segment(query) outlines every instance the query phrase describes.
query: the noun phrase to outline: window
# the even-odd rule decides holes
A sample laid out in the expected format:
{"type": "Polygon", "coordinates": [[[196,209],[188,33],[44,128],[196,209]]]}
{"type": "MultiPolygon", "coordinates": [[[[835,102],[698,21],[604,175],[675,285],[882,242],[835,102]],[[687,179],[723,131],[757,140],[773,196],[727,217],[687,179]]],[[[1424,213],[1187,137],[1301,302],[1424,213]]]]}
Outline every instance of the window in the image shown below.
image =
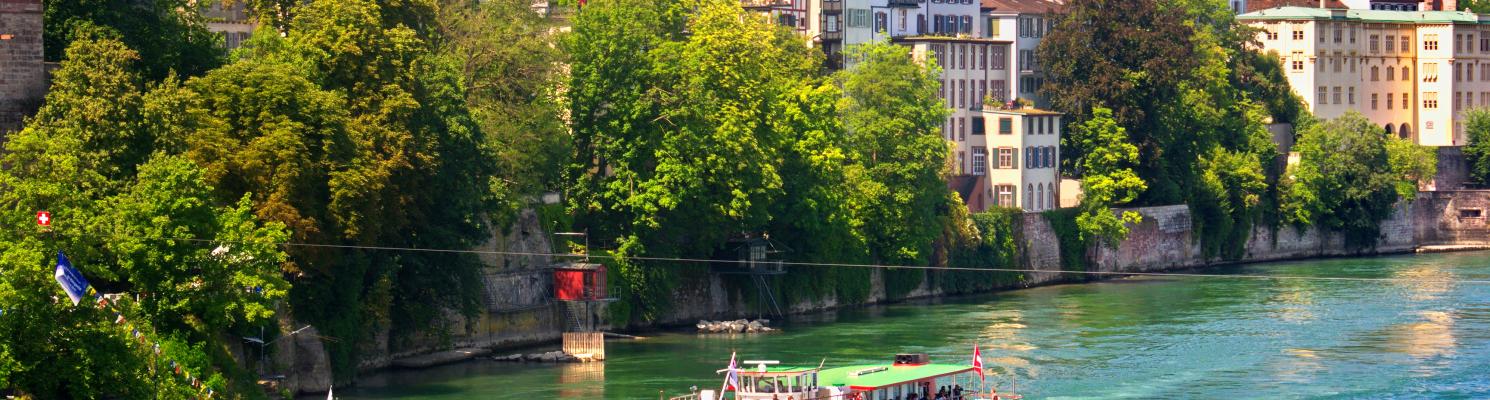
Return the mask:
{"type": "Polygon", "coordinates": [[[1452,110],[1456,111],[1460,110],[1461,106],[1462,98],[1461,92],[1455,91],[1453,94],[1452,110]]]}
{"type": "Polygon", "coordinates": [[[1328,88],[1324,86],[1320,86],[1318,89],[1318,93],[1316,103],[1317,105],[1321,105],[1328,104],[1328,88]]]}
{"type": "Polygon", "coordinates": [[[1347,87],[1348,92],[1347,93],[1347,104],[1354,105],[1356,104],[1355,99],[1355,87],[1347,87]]]}
{"type": "Polygon", "coordinates": [[[1278,32],[1274,29],[1270,29],[1265,32],[1266,37],[1266,40],[1274,41],[1278,40],[1278,32]]]}
{"type": "Polygon", "coordinates": [[[1019,62],[1020,70],[1023,71],[1032,71],[1034,62],[1033,51],[1031,50],[1020,50],[1019,54],[1020,58],[1019,62]]]}
{"type": "Polygon", "coordinates": [[[1426,109],[1435,109],[1438,107],[1437,92],[1423,92],[1423,107],[1426,109]]]}
{"type": "Polygon", "coordinates": [[[1400,36],[1400,48],[1402,52],[1406,52],[1410,51],[1411,47],[1410,42],[1410,37],[1406,35],[1400,36]]]}
{"type": "Polygon", "coordinates": [[[1374,110],[1378,109],[1379,99],[1379,94],[1375,93],[1372,93],[1371,96],[1370,106],[1372,110],[1374,110]]]}
{"type": "Polygon", "coordinates": [[[998,168],[1005,169],[1011,169],[1015,168],[1015,162],[1014,157],[1015,153],[1013,148],[998,148],[998,168]]]}
{"type": "Polygon", "coordinates": [[[870,14],[869,10],[861,9],[849,9],[847,12],[848,27],[858,27],[860,28],[869,27],[870,21],[870,14]]]}
{"type": "Polygon", "coordinates": [[[998,37],[1000,34],[1000,25],[996,18],[987,18],[985,25],[985,37],[998,37]]]}
{"type": "Polygon", "coordinates": [[[1379,79],[1379,67],[1373,65],[1370,69],[1370,81],[1378,81],[1379,79]]]}
{"type": "Polygon", "coordinates": [[[992,64],[991,69],[996,70],[1005,70],[1005,47],[1002,45],[993,46],[991,58],[992,64]]]}
{"type": "Polygon", "coordinates": [[[1342,104],[1341,99],[1342,92],[1341,87],[1337,86],[1333,88],[1332,103],[1337,105],[1342,104]]]}
{"type": "Polygon", "coordinates": [[[959,69],[968,69],[968,59],[971,52],[971,48],[965,45],[955,45],[958,49],[959,57],[959,69]]]}
{"type": "Polygon", "coordinates": [[[1292,40],[1304,40],[1304,32],[1301,27],[1295,27],[1292,34],[1292,40]]]}
{"type": "Polygon", "coordinates": [[[966,140],[967,124],[966,125],[967,120],[965,116],[957,118],[958,130],[957,128],[958,140],[960,142],[966,140]]]}
{"type": "Polygon", "coordinates": [[[1024,150],[1025,159],[1024,168],[1026,169],[1030,169],[1034,167],[1033,162],[1037,161],[1035,156],[1033,154],[1033,148],[1027,147],[1024,150]]]}
{"type": "Polygon", "coordinates": [[[907,13],[903,8],[900,12],[899,25],[899,30],[903,32],[907,30],[908,17],[907,13]]]}
{"type": "Polygon", "coordinates": [[[826,16],[825,29],[828,32],[839,32],[839,16],[830,14],[826,16]]]}
{"type": "Polygon", "coordinates": [[[1369,52],[1373,54],[1379,53],[1380,47],[1380,35],[1370,35],[1368,39],[1369,45],[1369,52]]]}
{"type": "Polygon", "coordinates": [[[1392,110],[1394,105],[1394,94],[1390,93],[1389,92],[1386,96],[1386,109],[1388,110],[1392,110]]]}
{"type": "Polygon", "coordinates": [[[1403,66],[1401,70],[1401,80],[1406,81],[1412,80],[1409,71],[1409,67],[1405,66],[1403,66]]]}
{"type": "Polygon", "coordinates": [[[1333,72],[1338,73],[1342,72],[1342,67],[1344,63],[1344,59],[1337,54],[1335,57],[1330,58],[1330,63],[1333,68],[1333,72]]]}
{"type": "Polygon", "coordinates": [[[1326,43],[1326,29],[1328,28],[1327,24],[1320,24],[1318,31],[1318,37],[1320,43],[1326,43]]]}
{"type": "Polygon", "coordinates": [[[995,189],[997,196],[997,202],[1000,207],[1014,207],[1015,191],[1015,187],[1012,185],[998,185],[995,189]]]}
{"type": "Polygon", "coordinates": [[[1438,34],[1425,34],[1423,40],[1423,50],[1438,50],[1438,34]]]}
{"type": "Polygon", "coordinates": [[[1409,109],[1411,103],[1411,99],[1409,93],[1401,93],[1401,106],[1403,110],[1409,109]]]}
{"type": "Polygon", "coordinates": [[[933,15],[933,33],[939,33],[944,25],[945,21],[944,22],[945,17],[941,15],[933,15]]]}
{"type": "Polygon", "coordinates": [[[977,146],[972,149],[973,154],[972,163],[972,174],[981,176],[986,174],[987,151],[985,147],[977,146]]]}
{"type": "Polygon", "coordinates": [[[1453,77],[1453,82],[1461,82],[1461,72],[1463,64],[1457,63],[1454,64],[1453,77]]]}
{"type": "Polygon", "coordinates": [[[1482,32],[1479,38],[1479,48],[1480,52],[1485,53],[1490,53],[1490,33],[1482,32]]]}
{"type": "Polygon", "coordinates": [[[1356,31],[1353,27],[1348,31],[1349,37],[1349,43],[1353,44],[1356,43],[1356,31]]]}
{"type": "Polygon", "coordinates": [[[882,12],[877,12],[874,17],[875,21],[874,30],[877,32],[888,32],[888,17],[886,13],[882,12]]]}
{"type": "Polygon", "coordinates": [[[1304,68],[1304,60],[1303,53],[1299,51],[1296,51],[1292,53],[1291,68],[1294,71],[1302,71],[1304,68]]]}
{"type": "Polygon", "coordinates": [[[976,117],[972,117],[972,135],[985,135],[985,119],[980,116],[976,117]]]}
{"type": "MultiPolygon", "coordinates": [[[[1424,70],[1422,76],[1424,82],[1436,82],[1437,80],[1438,69],[1436,63],[1423,63],[1424,70]]],[[[1403,80],[1406,80],[1405,75],[1403,80]]]]}
{"type": "Polygon", "coordinates": [[[1388,66],[1386,70],[1386,81],[1392,81],[1394,80],[1396,75],[1396,71],[1394,67],[1388,66]]]}
{"type": "Polygon", "coordinates": [[[1454,47],[1453,47],[1455,54],[1463,51],[1463,34],[1455,34],[1454,39],[1454,47]]]}
{"type": "Polygon", "coordinates": [[[1396,37],[1392,35],[1386,35],[1385,38],[1384,49],[1385,47],[1385,52],[1390,53],[1395,51],[1395,47],[1396,37]]]}
{"type": "Polygon", "coordinates": [[[979,45],[977,48],[976,56],[974,64],[975,64],[975,69],[983,70],[987,70],[987,46],[979,45]]]}
{"type": "Polygon", "coordinates": [[[956,95],[956,99],[957,107],[961,108],[966,106],[966,80],[958,80],[958,90],[956,95]]]}
{"type": "Polygon", "coordinates": [[[1341,43],[1343,35],[1343,25],[1345,24],[1339,23],[1333,24],[1334,28],[1334,32],[1333,41],[1335,43],[1341,43]]]}
{"type": "Polygon", "coordinates": [[[1459,218],[1482,218],[1482,209],[1459,209],[1459,218]]]}
{"type": "Polygon", "coordinates": [[[971,34],[973,25],[972,16],[962,16],[961,32],[965,34],[971,34]]]}
{"type": "Polygon", "coordinates": [[[1027,210],[1031,210],[1033,206],[1034,200],[1033,193],[1034,195],[1034,188],[1032,184],[1027,184],[1026,191],[1026,198],[1023,207],[1027,210]]]}
{"type": "Polygon", "coordinates": [[[1012,119],[1008,117],[1000,117],[999,120],[999,129],[998,133],[1002,135],[1008,135],[1012,134],[1012,119]]]}
{"type": "Polygon", "coordinates": [[[1045,207],[1044,201],[1045,197],[1045,188],[1042,182],[1037,188],[1038,192],[1036,204],[1037,206],[1037,210],[1043,210],[1045,207]]]}

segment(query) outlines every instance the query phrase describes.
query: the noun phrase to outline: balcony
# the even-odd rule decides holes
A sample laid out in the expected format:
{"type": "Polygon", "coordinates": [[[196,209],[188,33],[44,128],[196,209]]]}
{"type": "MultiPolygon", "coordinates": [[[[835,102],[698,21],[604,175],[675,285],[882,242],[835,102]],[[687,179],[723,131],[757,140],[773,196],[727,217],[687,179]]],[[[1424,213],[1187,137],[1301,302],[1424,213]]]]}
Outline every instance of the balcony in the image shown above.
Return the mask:
{"type": "Polygon", "coordinates": [[[793,5],[791,0],[741,0],[742,7],[748,9],[772,8],[781,7],[789,8],[793,5]]]}

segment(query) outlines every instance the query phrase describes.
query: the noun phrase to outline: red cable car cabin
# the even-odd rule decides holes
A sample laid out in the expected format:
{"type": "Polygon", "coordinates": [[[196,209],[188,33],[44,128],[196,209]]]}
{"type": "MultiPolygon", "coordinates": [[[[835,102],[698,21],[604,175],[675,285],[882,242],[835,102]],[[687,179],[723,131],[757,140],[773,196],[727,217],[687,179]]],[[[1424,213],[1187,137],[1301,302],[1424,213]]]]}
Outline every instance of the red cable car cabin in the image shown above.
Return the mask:
{"type": "Polygon", "coordinates": [[[554,276],[554,289],[556,298],[561,301],[600,301],[607,298],[606,283],[606,270],[603,264],[574,263],[555,267],[554,276]]]}

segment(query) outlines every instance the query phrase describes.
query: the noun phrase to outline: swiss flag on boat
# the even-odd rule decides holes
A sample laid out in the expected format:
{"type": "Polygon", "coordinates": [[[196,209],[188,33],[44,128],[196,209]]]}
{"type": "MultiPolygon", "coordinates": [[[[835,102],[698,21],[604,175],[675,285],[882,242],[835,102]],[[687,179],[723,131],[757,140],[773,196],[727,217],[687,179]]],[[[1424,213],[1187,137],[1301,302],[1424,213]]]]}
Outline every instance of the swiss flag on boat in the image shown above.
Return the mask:
{"type": "Polygon", "coordinates": [[[972,367],[976,369],[976,371],[980,378],[980,380],[986,380],[984,373],[984,367],[983,363],[981,359],[981,354],[980,350],[975,343],[973,354],[972,363],[972,367]]]}

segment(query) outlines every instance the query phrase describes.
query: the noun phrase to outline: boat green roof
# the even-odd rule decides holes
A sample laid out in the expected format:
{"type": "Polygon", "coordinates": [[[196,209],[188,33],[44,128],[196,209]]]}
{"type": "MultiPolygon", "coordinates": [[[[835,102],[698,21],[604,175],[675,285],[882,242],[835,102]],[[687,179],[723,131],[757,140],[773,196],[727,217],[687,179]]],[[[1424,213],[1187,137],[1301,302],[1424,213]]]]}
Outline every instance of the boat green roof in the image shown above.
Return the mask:
{"type": "Polygon", "coordinates": [[[1490,24],[1490,21],[1482,20],[1480,15],[1471,12],[1459,11],[1403,11],[1352,9],[1345,10],[1290,6],[1285,6],[1255,11],[1237,16],[1237,20],[1292,20],[1307,19],[1387,23],[1447,23],[1470,24],[1490,24]]]}
{"type": "Polygon", "coordinates": [[[906,365],[878,364],[863,364],[831,368],[822,370],[818,376],[818,382],[820,386],[843,386],[869,388],[888,386],[900,383],[925,379],[951,374],[974,371],[973,367],[966,365],[940,364],[906,365]],[[880,368],[885,370],[855,376],[855,372],[880,368]]]}

